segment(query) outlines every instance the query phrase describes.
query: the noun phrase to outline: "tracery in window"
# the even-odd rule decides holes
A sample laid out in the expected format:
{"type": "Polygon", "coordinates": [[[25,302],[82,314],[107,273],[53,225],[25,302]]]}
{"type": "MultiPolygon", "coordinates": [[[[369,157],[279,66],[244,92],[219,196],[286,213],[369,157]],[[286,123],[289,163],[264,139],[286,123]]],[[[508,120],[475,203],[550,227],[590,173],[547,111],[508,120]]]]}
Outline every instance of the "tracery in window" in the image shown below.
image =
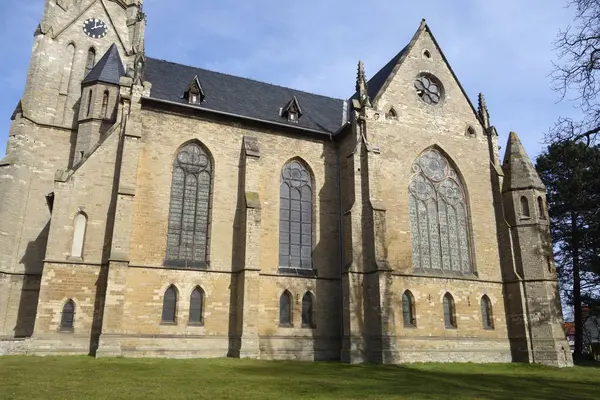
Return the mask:
{"type": "Polygon", "coordinates": [[[465,191],[456,171],[439,151],[431,149],[422,153],[413,164],[412,169],[413,175],[409,185],[409,208],[411,227],[412,251],[413,268],[418,271],[432,273],[457,274],[473,274],[473,269],[471,256],[470,235],[468,224],[468,214],[465,191]]]}
{"type": "Polygon", "coordinates": [[[483,326],[486,329],[494,329],[492,309],[492,305],[490,300],[488,296],[484,295],[481,299],[481,310],[483,326]]]}
{"type": "Polygon", "coordinates": [[[311,175],[305,166],[296,159],[287,163],[283,169],[280,182],[280,219],[279,242],[279,268],[287,272],[299,272],[299,270],[312,270],[312,264],[313,196],[311,175]]]}
{"type": "Polygon", "coordinates": [[[302,326],[308,328],[314,328],[314,315],[313,317],[314,309],[313,311],[314,301],[313,296],[311,292],[306,292],[302,299],[302,326]]]}
{"type": "Polygon", "coordinates": [[[415,327],[416,325],[415,310],[414,297],[411,292],[407,290],[403,293],[402,298],[402,302],[403,322],[405,327],[415,327]]]}
{"type": "Polygon", "coordinates": [[[196,287],[192,293],[190,297],[189,322],[190,324],[195,325],[202,325],[204,322],[203,314],[204,300],[205,297],[204,292],[200,287],[196,287]]]}
{"type": "Polygon", "coordinates": [[[439,103],[443,96],[443,90],[441,82],[436,78],[432,75],[428,74],[422,74],[418,76],[414,83],[417,94],[424,102],[431,105],[435,105],[439,103]]]}
{"type": "Polygon", "coordinates": [[[75,302],[70,298],[64,305],[62,309],[61,319],[60,326],[60,330],[68,331],[72,331],[74,328],[75,302]]]}
{"type": "Polygon", "coordinates": [[[167,289],[164,294],[162,316],[161,321],[162,323],[171,324],[176,323],[176,319],[177,303],[178,292],[175,286],[171,285],[167,289]]]}
{"type": "Polygon", "coordinates": [[[279,305],[279,324],[283,326],[292,326],[292,296],[290,292],[286,290],[283,293],[280,298],[279,305]]]}
{"type": "Polygon", "coordinates": [[[204,149],[197,143],[193,142],[186,145],[180,149],[174,162],[172,182],[167,243],[166,265],[187,268],[207,268],[209,261],[209,249],[210,215],[212,199],[212,166],[210,157],[204,149]]]}
{"type": "Polygon", "coordinates": [[[457,327],[455,311],[455,305],[453,297],[449,293],[445,293],[443,300],[444,322],[446,328],[455,328],[457,327]]]}

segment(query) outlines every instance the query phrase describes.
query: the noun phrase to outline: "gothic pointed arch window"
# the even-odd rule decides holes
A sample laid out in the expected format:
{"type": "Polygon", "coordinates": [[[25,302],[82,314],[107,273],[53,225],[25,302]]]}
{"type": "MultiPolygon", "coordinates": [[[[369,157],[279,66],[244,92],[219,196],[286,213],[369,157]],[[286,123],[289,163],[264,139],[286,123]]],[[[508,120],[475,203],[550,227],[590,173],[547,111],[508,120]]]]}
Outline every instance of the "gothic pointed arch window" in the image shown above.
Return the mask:
{"type": "Polygon", "coordinates": [[[74,44],[70,43],[67,47],[65,57],[65,59],[67,62],[64,67],[61,82],[60,89],[60,93],[65,95],[68,94],[69,90],[72,73],[73,67],[75,60],[76,49],[74,44]]]}
{"type": "Polygon", "coordinates": [[[487,295],[484,295],[481,299],[481,305],[480,303],[481,308],[482,320],[484,329],[494,329],[492,306],[491,301],[487,295]]]}
{"type": "Polygon", "coordinates": [[[166,290],[164,294],[163,301],[163,305],[161,321],[164,324],[175,324],[176,322],[178,291],[174,285],[170,285],[166,290]]]}
{"type": "Polygon", "coordinates": [[[86,61],[85,74],[84,79],[89,74],[94,67],[95,66],[96,52],[95,50],[92,46],[88,51],[88,53],[86,61]]]}
{"type": "Polygon", "coordinates": [[[103,96],[102,106],[101,113],[101,117],[105,119],[107,119],[111,116],[108,115],[109,92],[108,90],[105,90],[103,96]]]}
{"type": "Polygon", "coordinates": [[[88,219],[84,213],[80,212],[75,216],[73,223],[73,233],[71,253],[71,257],[81,259],[83,258],[83,251],[86,231],[88,219]]]}
{"type": "Polygon", "coordinates": [[[529,218],[530,216],[530,211],[528,199],[524,196],[521,196],[520,200],[521,212],[521,216],[525,218],[529,218]]]}
{"type": "Polygon", "coordinates": [[[201,287],[196,287],[193,291],[190,298],[189,321],[190,325],[203,325],[204,323],[203,309],[204,305],[204,300],[205,296],[204,292],[201,287]]]}
{"type": "Polygon", "coordinates": [[[309,328],[314,328],[314,295],[310,292],[306,292],[302,299],[302,327],[309,328]]]}
{"type": "Polygon", "coordinates": [[[210,222],[212,199],[212,176],[213,170],[211,158],[206,150],[198,142],[192,142],[183,146],[178,152],[174,162],[172,180],[169,218],[168,224],[167,247],[165,265],[174,267],[200,269],[208,267],[209,259],[210,222]]]}
{"type": "Polygon", "coordinates": [[[63,306],[61,315],[60,330],[65,331],[73,331],[74,327],[75,306],[75,302],[70,298],[63,306]]]}
{"type": "Polygon", "coordinates": [[[450,293],[445,293],[443,300],[443,306],[444,318],[445,328],[450,329],[457,327],[455,307],[455,303],[453,298],[450,293]]]}
{"type": "Polygon", "coordinates": [[[293,301],[291,293],[287,290],[285,290],[280,297],[279,304],[279,322],[280,326],[283,326],[287,327],[292,326],[292,303],[293,301]]]}
{"type": "Polygon", "coordinates": [[[469,275],[474,273],[471,252],[471,238],[465,188],[458,175],[457,171],[451,165],[448,159],[439,151],[435,149],[429,149],[421,154],[413,164],[412,169],[413,174],[409,186],[409,207],[412,247],[412,259],[414,270],[422,272],[436,274],[469,275]]]}
{"type": "Polygon", "coordinates": [[[405,327],[415,327],[416,325],[415,310],[414,297],[410,291],[406,290],[402,296],[402,302],[403,322],[405,327]]]}
{"type": "Polygon", "coordinates": [[[544,209],[544,202],[541,196],[537,198],[538,208],[538,214],[540,219],[546,219],[546,215],[544,209]]]}
{"type": "Polygon", "coordinates": [[[279,242],[279,266],[281,271],[300,274],[312,270],[312,243],[313,221],[313,198],[312,177],[306,166],[298,160],[293,160],[285,164],[282,172],[280,182],[280,219],[279,242]]]}

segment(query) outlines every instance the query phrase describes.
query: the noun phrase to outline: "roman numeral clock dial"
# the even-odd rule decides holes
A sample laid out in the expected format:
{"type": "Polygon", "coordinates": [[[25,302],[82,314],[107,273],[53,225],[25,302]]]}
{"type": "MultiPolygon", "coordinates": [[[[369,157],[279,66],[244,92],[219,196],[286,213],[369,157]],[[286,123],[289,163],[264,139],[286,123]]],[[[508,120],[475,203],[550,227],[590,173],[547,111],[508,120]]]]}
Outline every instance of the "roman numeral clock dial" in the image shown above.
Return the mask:
{"type": "Polygon", "coordinates": [[[90,18],[85,20],[83,24],[83,30],[86,35],[90,37],[95,39],[99,39],[105,37],[108,31],[108,28],[105,22],[97,18],[90,18]]]}

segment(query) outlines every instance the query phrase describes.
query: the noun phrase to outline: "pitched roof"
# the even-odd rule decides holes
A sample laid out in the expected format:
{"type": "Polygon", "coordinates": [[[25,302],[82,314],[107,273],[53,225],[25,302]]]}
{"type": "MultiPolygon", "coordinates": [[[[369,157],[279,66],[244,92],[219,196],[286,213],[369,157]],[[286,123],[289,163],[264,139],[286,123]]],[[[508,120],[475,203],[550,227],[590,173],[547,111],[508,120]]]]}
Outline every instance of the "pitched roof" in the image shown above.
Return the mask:
{"type": "Polygon", "coordinates": [[[512,190],[527,189],[533,188],[545,191],[545,187],[517,135],[515,132],[511,132],[509,137],[502,168],[505,175],[502,188],[503,192],[512,190]]]}
{"type": "Polygon", "coordinates": [[[344,100],[314,94],[244,78],[151,58],[147,58],[143,79],[152,83],[150,98],[184,104],[202,109],[227,113],[268,122],[273,122],[320,131],[324,133],[335,133],[345,123],[344,116],[344,100]],[[184,93],[195,76],[199,78],[206,96],[202,104],[190,105],[183,97],[184,93]],[[288,122],[287,118],[280,117],[280,109],[286,105],[295,95],[302,107],[303,115],[297,122],[288,122]]]}
{"type": "Polygon", "coordinates": [[[122,76],[125,76],[125,70],[118,52],[117,46],[113,43],[109,49],[85,78],[82,83],[83,84],[100,82],[105,83],[118,85],[122,76]]]}

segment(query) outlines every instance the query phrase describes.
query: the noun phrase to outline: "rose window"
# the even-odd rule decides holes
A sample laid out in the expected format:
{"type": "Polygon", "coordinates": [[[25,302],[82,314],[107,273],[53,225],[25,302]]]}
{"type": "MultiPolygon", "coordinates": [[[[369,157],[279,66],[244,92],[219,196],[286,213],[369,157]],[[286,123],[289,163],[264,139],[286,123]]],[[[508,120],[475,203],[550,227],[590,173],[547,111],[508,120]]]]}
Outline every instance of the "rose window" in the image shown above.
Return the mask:
{"type": "Polygon", "coordinates": [[[434,77],[427,75],[422,75],[417,78],[415,82],[415,86],[418,95],[425,103],[429,104],[434,105],[439,103],[442,97],[442,89],[441,84],[434,77]]]}

